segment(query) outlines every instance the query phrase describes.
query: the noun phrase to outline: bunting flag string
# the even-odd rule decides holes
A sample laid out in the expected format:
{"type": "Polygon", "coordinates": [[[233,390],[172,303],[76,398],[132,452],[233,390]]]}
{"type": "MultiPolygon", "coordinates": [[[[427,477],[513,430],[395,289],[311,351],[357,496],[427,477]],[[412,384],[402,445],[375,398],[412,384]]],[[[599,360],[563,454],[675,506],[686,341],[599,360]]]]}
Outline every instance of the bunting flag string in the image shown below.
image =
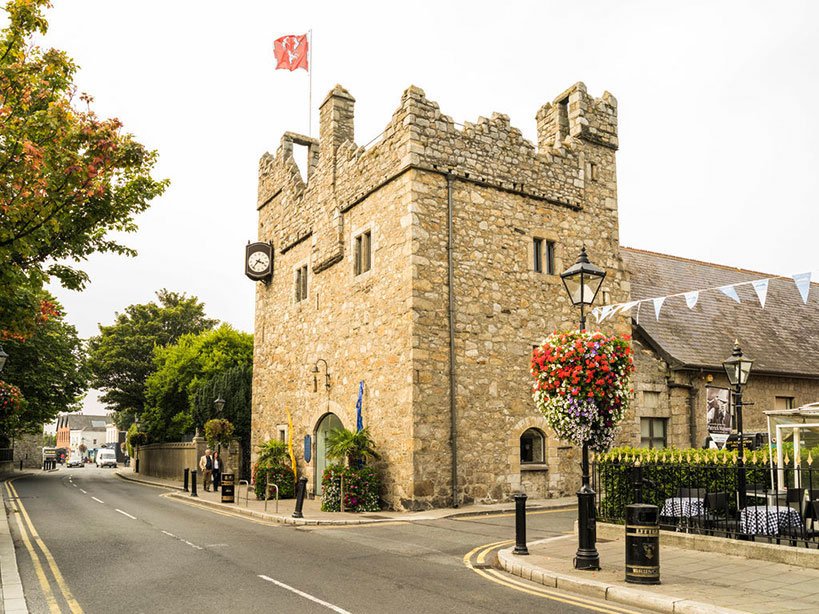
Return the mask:
{"type": "Polygon", "coordinates": [[[753,287],[762,309],[765,308],[770,279],[793,279],[803,303],[807,305],[811,286],[811,272],[792,275],[788,277],[780,276],[736,283],[727,285],[690,291],[623,303],[606,305],[594,308],[591,313],[599,323],[618,313],[624,313],[637,306],[637,324],[639,324],[639,317],[640,307],[643,302],[652,302],[654,310],[655,318],[659,320],[662,307],[667,299],[683,296],[689,309],[694,309],[701,293],[716,290],[737,303],[742,303],[736,289],[738,286],[749,285],[753,287]]]}

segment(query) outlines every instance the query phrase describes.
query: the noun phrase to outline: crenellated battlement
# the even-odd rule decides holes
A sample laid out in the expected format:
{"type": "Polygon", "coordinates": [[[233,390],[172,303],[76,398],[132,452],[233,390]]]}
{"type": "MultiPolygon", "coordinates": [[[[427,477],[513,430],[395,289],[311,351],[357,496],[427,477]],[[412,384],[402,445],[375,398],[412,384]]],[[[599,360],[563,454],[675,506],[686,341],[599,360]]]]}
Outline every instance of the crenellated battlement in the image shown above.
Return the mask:
{"type": "Polygon", "coordinates": [[[276,200],[275,244],[283,248],[330,224],[334,243],[337,231],[332,220],[385,182],[410,168],[425,169],[494,185],[526,195],[575,208],[583,208],[590,161],[601,148],[612,153],[617,149],[617,101],[608,91],[600,98],[590,97],[583,83],[579,82],[539,109],[536,115],[537,146],[526,139],[505,114],[496,113],[459,126],[416,86],[408,86],[378,142],[366,149],[354,142],[354,97],[340,85],[334,86],[320,106],[319,139],[286,132],[275,155],[266,154],[260,159],[258,205],[260,209],[276,200]],[[293,156],[294,144],[308,147],[307,180],[302,178],[293,156]]]}

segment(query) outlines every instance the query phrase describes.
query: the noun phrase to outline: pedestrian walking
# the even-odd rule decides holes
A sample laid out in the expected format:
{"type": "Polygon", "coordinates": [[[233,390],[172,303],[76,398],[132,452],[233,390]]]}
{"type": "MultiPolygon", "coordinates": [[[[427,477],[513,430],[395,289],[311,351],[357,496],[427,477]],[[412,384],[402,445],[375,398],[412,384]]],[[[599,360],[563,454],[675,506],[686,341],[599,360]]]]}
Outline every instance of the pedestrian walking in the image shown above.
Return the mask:
{"type": "Polygon", "coordinates": [[[214,489],[217,493],[219,490],[220,482],[221,478],[221,474],[224,469],[224,463],[218,451],[213,453],[213,469],[212,474],[214,489]]]}
{"type": "Polygon", "coordinates": [[[209,491],[212,478],[213,464],[212,452],[211,449],[206,449],[204,455],[200,458],[199,467],[202,474],[202,483],[205,491],[209,491]]]}

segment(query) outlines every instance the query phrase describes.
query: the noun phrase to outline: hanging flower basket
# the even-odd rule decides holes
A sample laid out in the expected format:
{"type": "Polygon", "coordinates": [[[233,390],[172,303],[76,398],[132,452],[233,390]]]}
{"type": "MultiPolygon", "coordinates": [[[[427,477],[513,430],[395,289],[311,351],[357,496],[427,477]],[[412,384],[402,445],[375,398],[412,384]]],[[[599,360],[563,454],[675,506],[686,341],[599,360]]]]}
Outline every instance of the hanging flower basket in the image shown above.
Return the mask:
{"type": "Polygon", "coordinates": [[[582,332],[552,333],[533,353],[531,372],[536,381],[533,386],[533,396],[535,403],[559,438],[578,445],[588,443],[590,449],[596,452],[606,452],[613,443],[617,425],[627,409],[630,397],[630,376],[633,371],[632,352],[629,346],[629,337],[607,336],[599,332],[582,332]]]}
{"type": "Polygon", "coordinates": [[[6,419],[18,411],[21,407],[23,400],[22,393],[18,387],[1,380],[0,381],[0,420],[6,419]]]}

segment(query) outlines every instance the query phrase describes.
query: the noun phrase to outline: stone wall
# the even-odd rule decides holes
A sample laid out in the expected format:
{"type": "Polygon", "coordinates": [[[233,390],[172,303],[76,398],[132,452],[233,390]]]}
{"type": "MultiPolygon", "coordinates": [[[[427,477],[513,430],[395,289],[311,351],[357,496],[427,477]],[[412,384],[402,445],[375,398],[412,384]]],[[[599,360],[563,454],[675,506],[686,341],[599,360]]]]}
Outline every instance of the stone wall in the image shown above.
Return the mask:
{"type": "Polygon", "coordinates": [[[198,462],[207,447],[203,439],[195,442],[149,444],[138,448],[134,458],[131,462],[131,466],[135,469],[135,459],[139,459],[140,475],[162,478],[176,479],[182,482],[185,467],[194,470],[198,470],[198,462]]]}
{"type": "MultiPolygon", "coordinates": [[[[298,464],[315,492],[316,461],[305,462],[303,437],[314,436],[321,417],[334,412],[346,427],[354,429],[357,382],[365,381],[365,420],[382,454],[383,498],[391,507],[409,509],[498,499],[524,488],[537,498],[574,492],[579,481],[578,454],[553,439],[531,400],[530,358],[533,345],[555,328],[575,328],[580,314],[568,301],[558,276],[532,271],[533,237],[555,242],[554,272],[570,266],[585,243],[593,261],[607,270],[603,301],[626,301],[630,287],[619,255],[616,182],[616,101],[609,93],[596,100],[578,83],[537,112],[538,146],[531,144],[499,113],[459,128],[417,87],[408,88],[379,142],[367,150],[354,145],[352,96],[337,85],[321,106],[319,140],[286,133],[275,156],[262,156],[259,177],[259,240],[273,242],[276,269],[271,283],[257,285],[253,399],[253,445],[287,432],[290,412],[298,464]],[[547,435],[546,466],[520,471],[520,434],[533,426],[547,435]],[[448,257],[451,206],[456,434],[451,433],[448,257]],[[353,242],[360,231],[372,232],[372,271],[355,276],[353,242]],[[296,269],[307,264],[308,299],[296,302],[294,287],[296,269]],[[303,179],[293,159],[293,144],[308,147],[308,176],[303,179]],[[328,361],[331,389],[323,388],[324,365],[317,360],[328,361]],[[313,391],[313,365],[320,366],[318,391],[313,391]],[[457,448],[455,486],[452,480],[453,448],[457,448]]],[[[613,318],[606,331],[630,332],[628,320],[613,318]]]]}
{"type": "Polygon", "coordinates": [[[14,454],[13,458],[17,467],[19,467],[19,461],[22,460],[24,468],[38,468],[42,466],[43,462],[43,456],[42,452],[43,442],[43,438],[42,434],[26,434],[14,439],[14,454]]]}

